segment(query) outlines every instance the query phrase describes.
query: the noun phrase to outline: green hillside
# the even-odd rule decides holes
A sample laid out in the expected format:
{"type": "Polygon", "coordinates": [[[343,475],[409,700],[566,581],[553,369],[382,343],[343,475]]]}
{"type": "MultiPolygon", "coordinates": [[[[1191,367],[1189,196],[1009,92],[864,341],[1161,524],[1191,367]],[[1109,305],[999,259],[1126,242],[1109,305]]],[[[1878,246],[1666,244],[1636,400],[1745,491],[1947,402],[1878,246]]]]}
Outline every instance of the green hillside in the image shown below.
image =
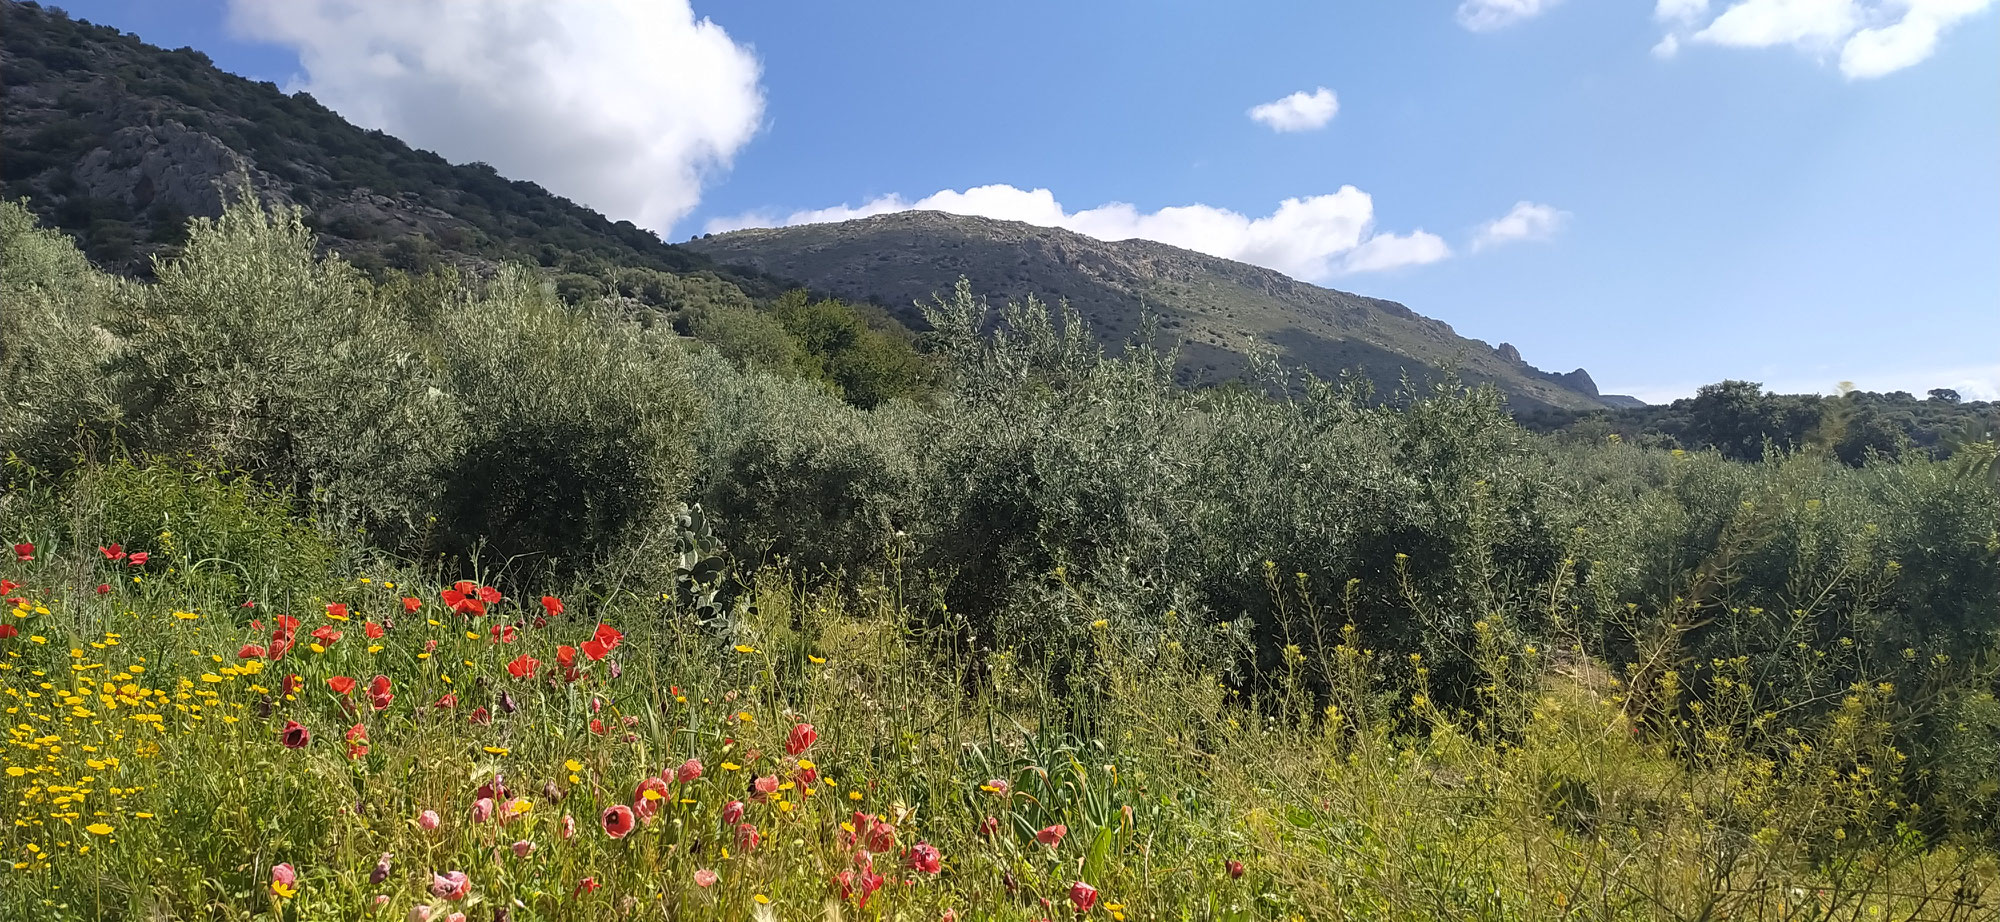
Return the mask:
{"type": "Polygon", "coordinates": [[[1398,303],[1315,286],[1269,270],[1145,240],[1103,241],[1060,229],[933,212],[905,212],[839,223],[738,231],[692,240],[684,246],[724,263],[794,279],[844,298],[873,301],[907,316],[960,275],[996,303],[1033,296],[1070,303],[1105,344],[1115,347],[1139,334],[1146,316],[1156,317],[1161,344],[1180,343],[1179,375],[1186,382],[1217,383],[1244,375],[1254,355],[1263,354],[1328,379],[1361,368],[1381,394],[1395,391],[1404,372],[1421,381],[1450,365],[1469,381],[1494,384],[1507,393],[1514,409],[1585,409],[1605,406],[1587,373],[1549,374],[1524,363],[1516,350],[1459,337],[1447,324],[1427,318],[1398,303]]]}

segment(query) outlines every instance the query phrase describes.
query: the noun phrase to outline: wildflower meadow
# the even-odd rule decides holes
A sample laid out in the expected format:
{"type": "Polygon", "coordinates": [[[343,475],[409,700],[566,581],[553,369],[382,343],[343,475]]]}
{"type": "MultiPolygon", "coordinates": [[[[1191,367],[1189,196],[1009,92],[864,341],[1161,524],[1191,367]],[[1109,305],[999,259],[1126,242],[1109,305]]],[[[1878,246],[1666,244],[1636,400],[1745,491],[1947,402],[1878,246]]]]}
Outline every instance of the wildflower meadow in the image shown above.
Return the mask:
{"type": "Polygon", "coordinates": [[[988,313],[964,287],[932,308],[936,392],[862,409],[808,382],[741,367],[615,304],[567,306],[529,271],[368,279],[320,250],[297,215],[247,204],[191,225],[187,248],[145,284],[106,278],[13,205],[0,205],[6,310],[0,522],[0,918],[47,920],[999,919],[1977,920],[2000,917],[1999,508],[1988,449],[1854,466],[1810,450],[1746,463],[1703,452],[1544,440],[1515,426],[1492,391],[1451,382],[1386,399],[1332,382],[1186,391],[1148,346],[1104,356],[1060,310],[1031,303],[988,313]]]}

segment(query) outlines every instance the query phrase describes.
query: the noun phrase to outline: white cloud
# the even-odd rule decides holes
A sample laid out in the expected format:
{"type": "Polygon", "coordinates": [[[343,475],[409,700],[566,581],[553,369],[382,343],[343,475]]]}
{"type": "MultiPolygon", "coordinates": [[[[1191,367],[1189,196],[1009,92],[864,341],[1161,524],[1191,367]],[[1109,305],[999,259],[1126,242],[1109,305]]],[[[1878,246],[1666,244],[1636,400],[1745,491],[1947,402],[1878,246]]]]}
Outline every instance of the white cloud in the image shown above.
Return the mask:
{"type": "Polygon", "coordinates": [[[1679,49],[1679,39],[1673,34],[1669,33],[1651,48],[1651,53],[1656,59],[1667,60],[1676,56],[1679,49]]]}
{"type": "Polygon", "coordinates": [[[905,210],[933,210],[1064,228],[1103,240],[1142,238],[1270,268],[1313,282],[1348,273],[1379,271],[1445,260],[1452,252],[1441,237],[1420,230],[1404,235],[1375,233],[1371,196],[1349,185],[1331,194],[1286,199],[1269,215],[1254,218],[1226,209],[1198,204],[1143,212],[1128,203],[1112,203],[1071,213],[1046,189],[1025,190],[1001,183],[963,190],[945,190],[912,202],[892,194],[849,207],[845,205],[788,214],[752,213],[709,221],[708,232],[843,220],[905,210]]]}
{"type": "Polygon", "coordinates": [[[1254,106],[1247,111],[1250,118],[1278,132],[1298,132],[1322,128],[1333,119],[1338,110],[1338,101],[1335,92],[1322,86],[1309,93],[1300,90],[1278,100],[1254,106]]]}
{"type": "Polygon", "coordinates": [[[1488,31],[1503,28],[1540,15],[1556,5],[1561,0],[1463,0],[1457,9],[1456,19],[1464,28],[1474,31],[1488,31]]]}
{"type": "Polygon", "coordinates": [[[1474,251],[1512,242],[1546,240],[1560,230],[1570,217],[1569,213],[1544,204],[1520,201],[1506,215],[1481,225],[1475,235],[1472,247],[1474,251]]]}
{"type": "MultiPolygon", "coordinates": [[[[1959,22],[1992,6],[1995,0],[1738,0],[1701,28],[1683,36],[1697,42],[1735,48],[1763,48],[1788,45],[1820,57],[1837,56],[1842,73],[1851,80],[1880,77],[1926,60],[1935,50],[1942,35],[1959,22]]],[[[1706,13],[1706,0],[1657,0],[1655,16],[1691,29],[1706,13]]],[[[1671,57],[1681,38],[1669,33],[1654,50],[1656,56],[1671,57]]]]}
{"type": "Polygon", "coordinates": [[[510,178],[527,179],[599,211],[664,233],[698,204],[705,175],[724,168],[760,126],[764,104],[757,58],[712,21],[696,18],[687,0],[611,0],[589,3],[542,0],[470,3],[453,0],[231,0],[231,27],[246,36],[295,48],[306,75],[294,85],[358,124],[383,130],[454,161],[485,161],[510,178]]]}
{"type": "Polygon", "coordinates": [[[1706,14],[1709,4],[1708,0],[1657,0],[1655,7],[1655,19],[1666,22],[1691,22],[1706,14]]]}
{"type": "Polygon", "coordinates": [[[1831,48],[1860,25],[1860,12],[1854,0],[1743,0],[1722,13],[1693,37],[1698,41],[1733,47],[1766,47],[1790,43],[1811,51],[1831,48]]]}

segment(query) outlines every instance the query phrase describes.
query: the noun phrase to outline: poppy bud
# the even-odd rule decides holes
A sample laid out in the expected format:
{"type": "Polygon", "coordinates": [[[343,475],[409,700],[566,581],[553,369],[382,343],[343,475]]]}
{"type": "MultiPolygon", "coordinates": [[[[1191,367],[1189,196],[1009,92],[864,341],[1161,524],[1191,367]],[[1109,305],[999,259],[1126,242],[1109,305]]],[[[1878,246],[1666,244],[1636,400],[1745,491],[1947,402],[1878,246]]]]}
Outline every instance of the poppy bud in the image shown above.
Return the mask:
{"type": "Polygon", "coordinates": [[[503,691],[499,698],[498,705],[501,711],[506,714],[512,714],[516,712],[518,708],[517,704],[508,692],[503,691]]]}
{"type": "Polygon", "coordinates": [[[386,880],[391,871],[392,854],[384,852],[381,856],[371,873],[369,880],[371,884],[379,884],[386,880]]]}
{"type": "Polygon", "coordinates": [[[483,797],[476,800],[472,808],[472,818],[474,823],[483,824],[490,821],[495,811],[495,803],[491,798],[483,797]]]}
{"type": "Polygon", "coordinates": [[[1226,862],[1226,868],[1228,876],[1232,879],[1237,879],[1241,878],[1245,870],[1243,863],[1237,860],[1231,859],[1226,862]]]}

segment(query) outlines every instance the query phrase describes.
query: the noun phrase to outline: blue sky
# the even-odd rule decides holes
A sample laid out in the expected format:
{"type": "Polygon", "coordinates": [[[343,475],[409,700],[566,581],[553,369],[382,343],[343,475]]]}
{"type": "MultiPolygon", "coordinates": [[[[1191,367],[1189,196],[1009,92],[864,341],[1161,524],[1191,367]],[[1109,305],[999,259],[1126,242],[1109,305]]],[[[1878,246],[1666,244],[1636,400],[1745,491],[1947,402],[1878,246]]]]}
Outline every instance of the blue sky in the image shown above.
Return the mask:
{"type": "Polygon", "coordinates": [[[168,47],[192,44],[235,73],[309,91],[347,116],[458,160],[477,159],[678,239],[711,229],[931,206],[1062,225],[1104,237],[1141,235],[1272,266],[1333,287],[1398,300],[1477,339],[1513,342],[1531,363],[1553,370],[1587,367],[1603,389],[1663,401],[1729,376],[1788,390],[1953,388],[2000,398],[2000,19],[1992,0],[1743,0],[1232,3],[1132,2],[973,4],[793,2],[563,5],[522,0],[505,15],[443,0],[371,6],[348,0],[239,0],[162,5],[141,0],[93,0],[64,7],[168,47]],[[1251,108],[1290,98],[1296,103],[1260,121],[1251,108]]]}

